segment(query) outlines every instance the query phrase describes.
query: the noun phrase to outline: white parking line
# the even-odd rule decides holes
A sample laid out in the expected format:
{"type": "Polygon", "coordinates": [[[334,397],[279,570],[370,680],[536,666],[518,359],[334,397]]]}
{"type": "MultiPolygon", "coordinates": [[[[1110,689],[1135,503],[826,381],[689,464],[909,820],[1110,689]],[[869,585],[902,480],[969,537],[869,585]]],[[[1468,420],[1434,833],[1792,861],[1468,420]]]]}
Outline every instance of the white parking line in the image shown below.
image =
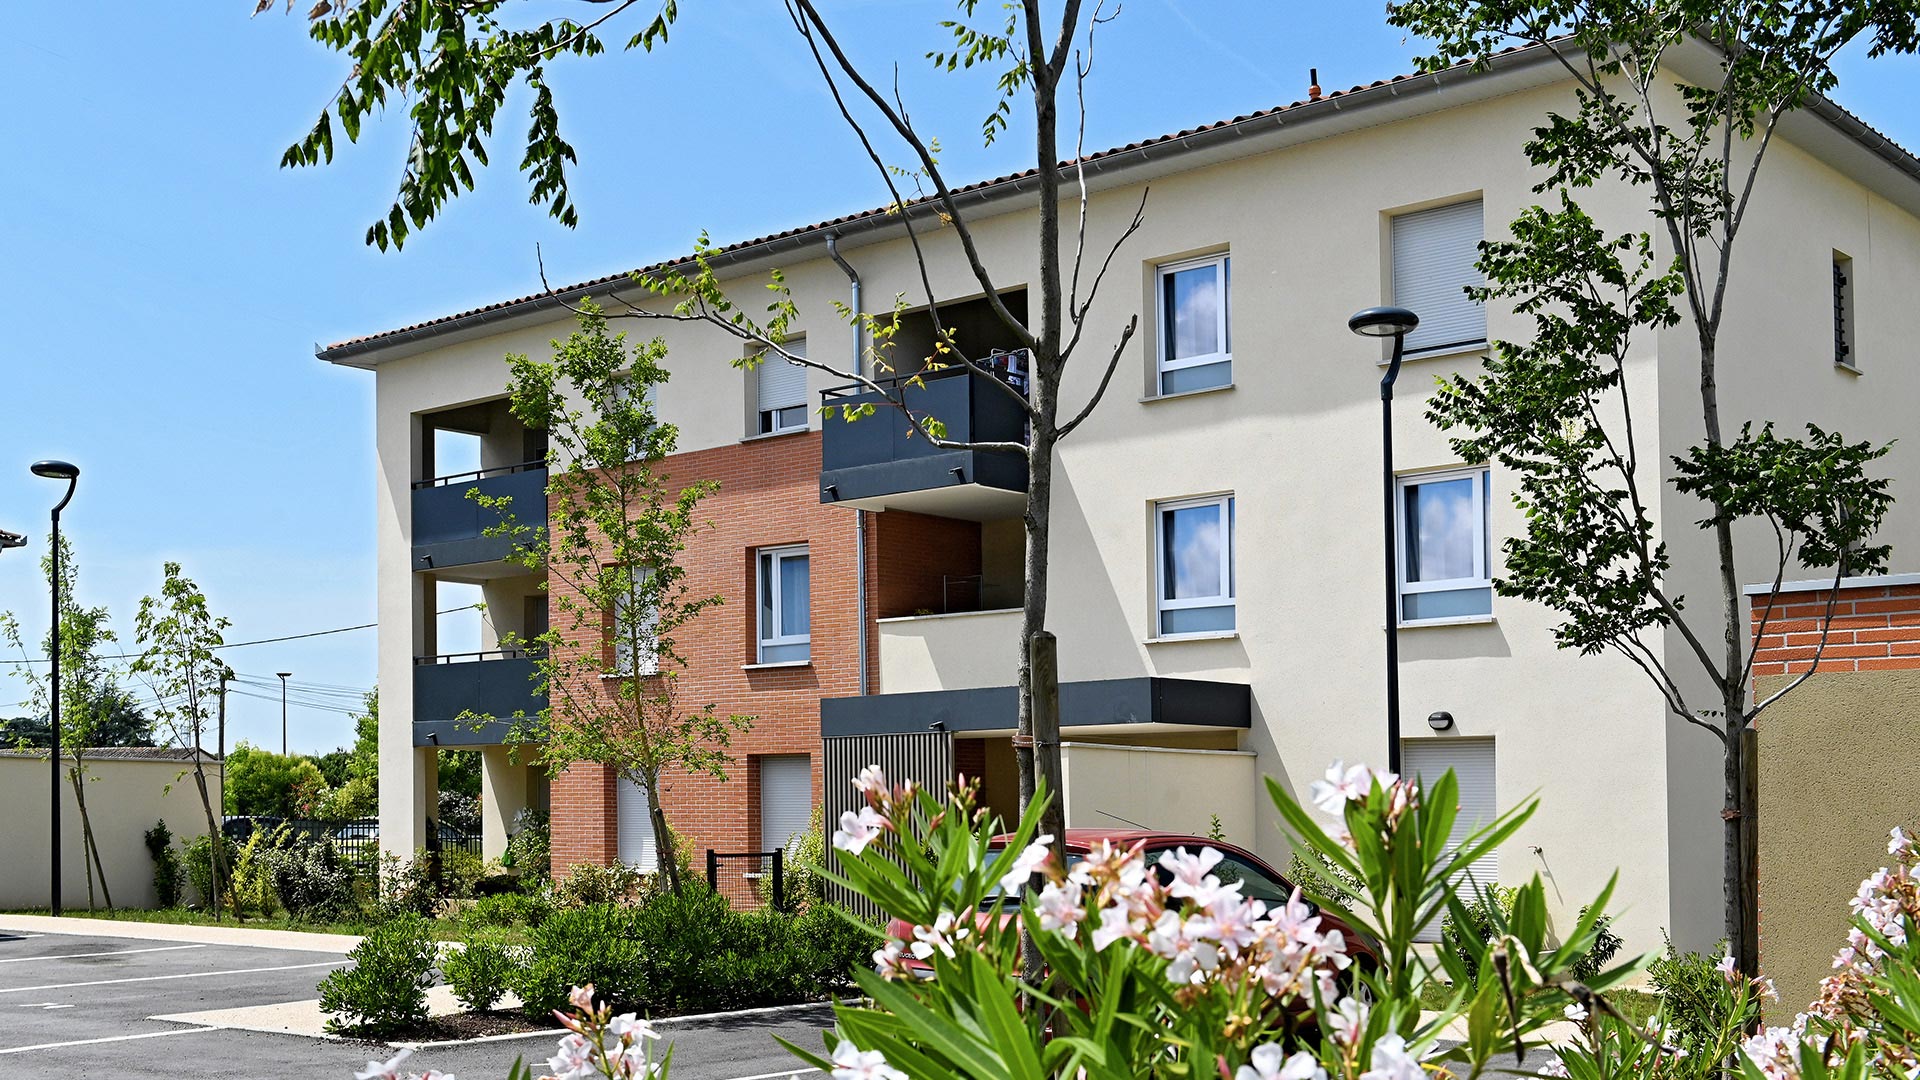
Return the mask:
{"type": "Polygon", "coordinates": [[[44,956],[33,956],[0,958],[0,963],[25,962],[82,958],[88,958],[205,948],[203,944],[190,944],[145,948],[71,954],[52,954],[44,956]]]}
{"type": "Polygon", "coordinates": [[[731,1080],[775,1080],[775,1078],[784,1078],[807,1073],[820,1072],[816,1067],[803,1067],[794,1069],[770,1073],[757,1074],[753,1076],[731,1078],[731,1080]]]}
{"type": "Polygon", "coordinates": [[[0,1049],[0,1055],[7,1055],[87,1045],[154,1038],[219,1030],[211,1027],[192,1027],[160,1031],[94,1038],[64,1042],[49,1043],[0,1049]]]}
{"type": "Polygon", "coordinates": [[[0,994],[4,994],[45,991],[49,990],[205,977],[246,974],[340,966],[349,961],[343,959],[326,962],[204,972],[199,972],[113,979],[22,987],[0,988],[0,994]]]}

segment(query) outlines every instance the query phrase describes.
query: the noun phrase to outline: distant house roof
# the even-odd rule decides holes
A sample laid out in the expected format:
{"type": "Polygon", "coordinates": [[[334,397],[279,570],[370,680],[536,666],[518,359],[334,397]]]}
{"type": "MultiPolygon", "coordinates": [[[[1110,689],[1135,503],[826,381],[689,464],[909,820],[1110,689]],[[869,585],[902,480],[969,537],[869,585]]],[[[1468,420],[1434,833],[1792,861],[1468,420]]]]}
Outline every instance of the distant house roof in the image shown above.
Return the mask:
{"type": "MultiPolygon", "coordinates": [[[[1280,106],[1092,153],[1063,163],[1093,175],[1189,155],[1239,142],[1255,132],[1388,104],[1467,79],[1476,81],[1554,63],[1554,54],[1543,44],[1511,47],[1493,55],[1484,67],[1462,64],[1430,73],[1404,74],[1280,106]]],[[[318,359],[350,366],[367,366],[372,354],[405,344],[569,304],[606,288],[628,283],[632,276],[686,265],[691,255],[538,293],[509,299],[316,348],[318,359]]],[[[827,236],[899,227],[903,217],[919,217],[940,211],[938,195],[906,202],[899,210],[883,206],[720,247],[709,261],[717,268],[780,255],[823,242],[827,236]]],[[[1830,100],[1816,95],[1804,108],[1874,155],[1920,183],[1920,159],[1830,100]]],[[[1037,168],[953,188],[952,196],[963,209],[1031,193],[1037,168]]]]}
{"type": "MultiPolygon", "coordinates": [[[[217,764],[220,759],[213,754],[203,750],[189,751],[174,747],[103,747],[86,749],[85,757],[95,760],[137,760],[170,761],[190,765],[197,757],[204,764],[217,764]]],[[[47,755],[44,749],[31,749],[25,750],[9,749],[0,751],[0,758],[43,758],[47,755]]],[[[70,747],[62,755],[70,757],[70,747]]]]}

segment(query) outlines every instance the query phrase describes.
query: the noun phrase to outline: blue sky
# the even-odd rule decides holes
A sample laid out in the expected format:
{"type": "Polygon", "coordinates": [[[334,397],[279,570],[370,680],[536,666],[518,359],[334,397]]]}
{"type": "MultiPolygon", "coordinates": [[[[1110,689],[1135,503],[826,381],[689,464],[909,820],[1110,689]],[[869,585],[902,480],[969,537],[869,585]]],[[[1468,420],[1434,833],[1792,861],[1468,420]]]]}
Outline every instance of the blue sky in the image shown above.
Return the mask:
{"type": "MultiPolygon", "coordinates": [[[[59,485],[27,474],[30,460],[63,456],[84,469],[65,523],[82,568],[81,600],[108,605],[127,638],[139,597],[157,589],[163,560],[179,560],[232,622],[231,642],[368,624],[374,612],[372,377],[316,362],[312,346],[536,290],[535,244],[557,281],[590,278],[679,254],[702,227],[722,244],[880,204],[885,191],[838,118],[776,0],[691,0],[666,47],[555,65],[565,133],[581,154],[573,185],[583,222],[570,232],[527,203],[517,147],[526,101],[510,102],[489,172],[403,252],[382,254],[361,244],[366,224],[386,208],[407,135],[398,117],[375,126],[325,169],[282,171],[276,163],[345,74],[342,60],[308,41],[299,15],[249,18],[250,1],[117,5],[80,35],[60,5],[22,6],[0,40],[0,326],[0,526],[31,534],[34,546],[0,556],[0,608],[17,611],[33,636],[44,632],[46,597],[36,566],[59,485]]],[[[1418,48],[1384,23],[1380,4],[1212,0],[1127,0],[1117,21],[1101,29],[1086,145],[1098,149],[1303,98],[1311,66],[1330,90],[1406,71],[1418,48]]],[[[992,94],[983,76],[934,74],[919,56],[942,43],[948,0],[835,0],[824,5],[856,54],[873,66],[896,59],[917,125],[941,136],[948,175],[969,180],[1027,166],[1024,128],[983,149],[977,131],[992,94]]],[[[374,674],[372,630],[229,650],[235,670],[270,684],[279,669],[316,688],[370,687],[374,674]]],[[[1850,57],[1839,100],[1908,147],[1920,146],[1920,118],[1910,108],[1920,63],[1850,57]]],[[[322,751],[351,739],[341,711],[295,704],[290,721],[293,748],[322,751]]],[[[235,737],[278,744],[279,700],[269,690],[231,702],[235,737]]],[[[0,716],[26,691],[0,680],[0,716]]],[[[345,697],[311,688],[298,696],[336,708],[345,697]]]]}

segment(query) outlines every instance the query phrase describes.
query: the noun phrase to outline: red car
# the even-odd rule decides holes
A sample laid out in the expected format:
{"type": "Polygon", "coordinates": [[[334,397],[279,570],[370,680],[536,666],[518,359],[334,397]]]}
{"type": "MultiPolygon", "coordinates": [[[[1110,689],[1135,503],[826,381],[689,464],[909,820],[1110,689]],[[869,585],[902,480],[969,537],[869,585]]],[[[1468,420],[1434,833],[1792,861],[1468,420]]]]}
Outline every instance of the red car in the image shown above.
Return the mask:
{"type": "MultiPolygon", "coordinates": [[[[1223,883],[1242,882],[1241,896],[1265,902],[1271,909],[1290,900],[1295,885],[1253,853],[1232,844],[1194,835],[1135,829],[1071,828],[1065,830],[1064,845],[1069,869],[1102,840],[1123,849],[1144,841],[1143,856],[1164,885],[1171,881],[1171,874],[1157,864],[1160,854],[1182,848],[1194,853],[1211,846],[1224,856],[1212,871],[1223,883]]],[[[1321,916],[1323,930],[1339,930],[1345,938],[1347,951],[1357,966],[1368,970],[1378,966],[1379,952],[1373,941],[1334,915],[1319,912],[1316,906],[1307,901],[1321,916]]],[[[912,941],[912,926],[897,918],[888,925],[888,934],[897,939],[912,941]]],[[[930,966],[908,956],[905,962],[908,968],[931,975],[930,966]]],[[[1013,842],[1011,833],[994,837],[995,846],[1013,842]]],[[[1011,912],[1001,918],[1012,918],[1011,912]]]]}

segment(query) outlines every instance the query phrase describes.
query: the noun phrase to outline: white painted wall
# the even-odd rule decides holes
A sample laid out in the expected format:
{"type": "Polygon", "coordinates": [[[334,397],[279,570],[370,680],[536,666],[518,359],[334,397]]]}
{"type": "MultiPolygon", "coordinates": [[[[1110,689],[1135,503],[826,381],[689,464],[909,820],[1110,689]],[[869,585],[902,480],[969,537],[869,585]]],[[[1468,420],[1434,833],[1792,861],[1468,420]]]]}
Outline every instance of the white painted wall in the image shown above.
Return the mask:
{"type": "Polygon", "coordinates": [[[1064,814],[1067,828],[1129,828],[1135,823],[1151,830],[1208,836],[1217,814],[1226,841],[1251,848],[1259,818],[1255,811],[1256,801],[1264,796],[1256,756],[1248,751],[1179,749],[1070,742],[1062,743],[1064,814]]]}

